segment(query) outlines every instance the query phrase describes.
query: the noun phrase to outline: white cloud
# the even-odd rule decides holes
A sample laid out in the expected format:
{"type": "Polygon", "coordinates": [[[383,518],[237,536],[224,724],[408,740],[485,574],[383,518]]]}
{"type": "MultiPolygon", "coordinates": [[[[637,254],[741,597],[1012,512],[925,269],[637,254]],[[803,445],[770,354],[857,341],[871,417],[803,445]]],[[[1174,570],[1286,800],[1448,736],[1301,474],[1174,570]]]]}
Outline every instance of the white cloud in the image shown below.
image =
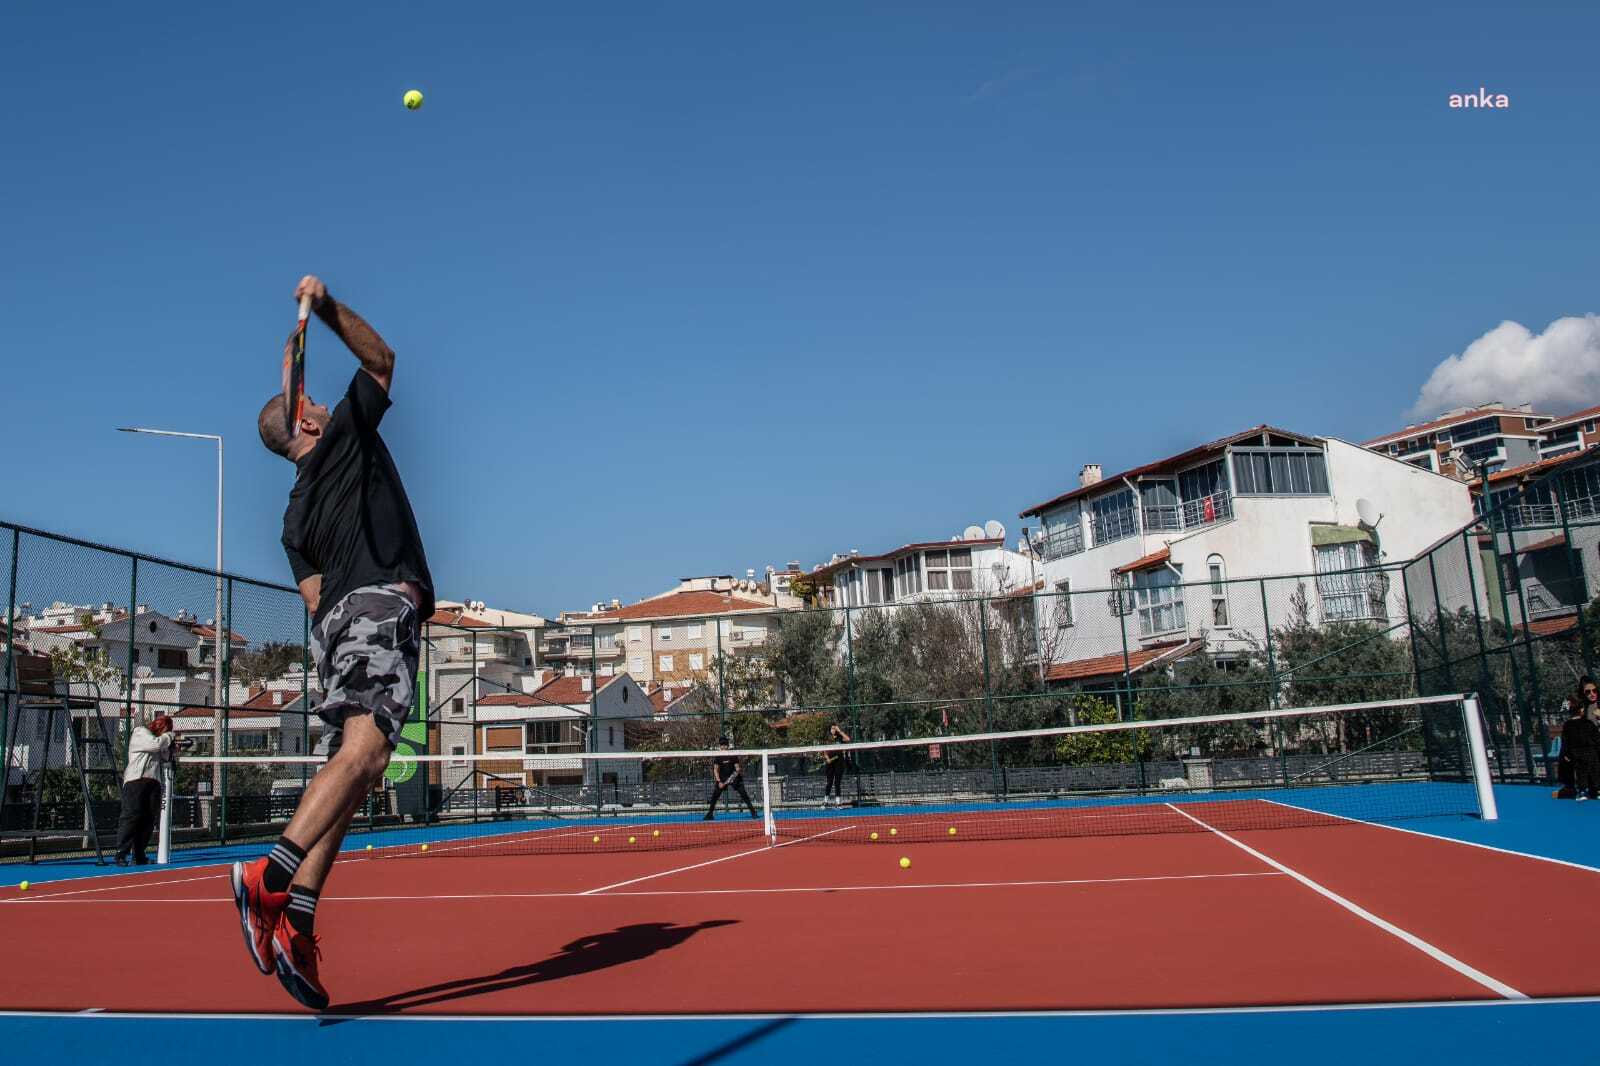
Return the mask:
{"type": "Polygon", "coordinates": [[[1408,416],[1427,419],[1449,409],[1497,401],[1512,405],[1528,402],[1537,410],[1559,415],[1589,406],[1600,400],[1600,315],[1590,314],[1557,319],[1538,335],[1517,322],[1505,321],[1470,344],[1463,352],[1447,357],[1431,372],[1408,416]]]}

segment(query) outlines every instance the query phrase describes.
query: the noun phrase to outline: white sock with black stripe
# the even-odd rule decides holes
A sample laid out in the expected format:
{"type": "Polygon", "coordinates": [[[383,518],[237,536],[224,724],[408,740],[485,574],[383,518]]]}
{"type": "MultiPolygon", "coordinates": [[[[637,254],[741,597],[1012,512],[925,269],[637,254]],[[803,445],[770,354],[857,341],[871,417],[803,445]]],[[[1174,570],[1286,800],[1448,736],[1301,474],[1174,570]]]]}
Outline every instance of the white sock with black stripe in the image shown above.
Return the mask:
{"type": "Polygon", "coordinates": [[[316,906],[320,895],[319,891],[298,885],[293,885],[289,890],[289,900],[285,912],[287,919],[294,930],[302,935],[311,936],[313,930],[316,906]]]}

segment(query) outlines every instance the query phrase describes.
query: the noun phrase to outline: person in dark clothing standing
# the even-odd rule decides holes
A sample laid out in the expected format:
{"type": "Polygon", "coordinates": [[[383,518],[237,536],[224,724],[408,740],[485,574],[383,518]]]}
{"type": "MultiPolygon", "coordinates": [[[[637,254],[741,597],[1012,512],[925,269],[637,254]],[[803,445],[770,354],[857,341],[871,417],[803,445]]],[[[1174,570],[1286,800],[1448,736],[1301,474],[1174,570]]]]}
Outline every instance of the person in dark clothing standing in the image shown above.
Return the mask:
{"type": "MultiPolygon", "coordinates": [[[[760,817],[744,785],[741,759],[731,754],[726,754],[713,760],[712,769],[715,788],[712,794],[708,811],[703,820],[712,820],[719,800],[725,791],[731,789],[737,793],[747,806],[752,818],[760,817]]],[[[732,744],[731,738],[725,736],[719,739],[719,748],[728,749],[732,744]]]]}
{"type": "Polygon", "coordinates": [[[288,827],[266,857],[232,867],[232,887],[247,949],[261,973],[274,973],[297,1002],[320,1011],[330,1000],[318,974],[320,950],[312,928],[317,902],[352,818],[383,775],[413,707],[420,646],[420,622],[434,612],[433,585],[413,510],[378,426],[392,404],[389,395],[396,354],[366,321],[331,295],[320,280],[308,275],[295,287],[294,300],[308,297],[316,314],[361,363],[340,403],[331,411],[307,398],[302,418],[290,426],[281,393],[261,408],[257,425],[264,446],[296,465],[296,478],[283,519],[282,546],[312,620],[311,643],[324,696],[317,713],[326,725],[318,752],[329,756],[306,790],[288,827]]]}
{"type": "Polygon", "coordinates": [[[1571,761],[1574,789],[1578,801],[1600,797],[1600,728],[1583,712],[1565,722],[1562,731],[1562,753],[1571,761]]]}
{"type": "MultiPolygon", "coordinates": [[[[834,802],[842,803],[842,781],[847,759],[844,752],[831,750],[824,753],[826,778],[825,803],[834,802]]],[[[841,744],[850,743],[851,738],[837,723],[829,726],[827,744],[841,744]]]]}
{"type": "Polygon", "coordinates": [[[135,865],[148,865],[147,850],[158,820],[163,786],[161,769],[173,759],[176,743],[172,732],[173,720],[164,714],[153,719],[148,726],[140,725],[131,732],[128,745],[128,758],[121,791],[121,807],[115,863],[120,866],[128,865],[130,852],[135,865]]]}
{"type": "MultiPolygon", "coordinates": [[[[1576,795],[1574,784],[1574,772],[1571,758],[1565,747],[1563,735],[1559,732],[1553,745],[1556,752],[1555,778],[1559,786],[1552,794],[1555,799],[1573,799],[1576,795]]],[[[1584,717],[1584,704],[1581,697],[1576,695],[1565,698],[1564,704],[1567,714],[1567,721],[1577,720],[1584,717]]]]}

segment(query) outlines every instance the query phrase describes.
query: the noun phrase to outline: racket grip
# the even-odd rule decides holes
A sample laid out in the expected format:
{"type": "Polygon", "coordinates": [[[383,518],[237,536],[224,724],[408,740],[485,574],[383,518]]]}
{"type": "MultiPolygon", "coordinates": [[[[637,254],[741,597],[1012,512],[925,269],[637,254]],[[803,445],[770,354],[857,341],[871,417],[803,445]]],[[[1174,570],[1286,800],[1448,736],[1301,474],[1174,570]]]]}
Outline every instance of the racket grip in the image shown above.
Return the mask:
{"type": "Polygon", "coordinates": [[[311,305],[311,297],[307,295],[302,297],[299,303],[298,315],[298,319],[302,321],[306,320],[309,316],[311,305]]]}

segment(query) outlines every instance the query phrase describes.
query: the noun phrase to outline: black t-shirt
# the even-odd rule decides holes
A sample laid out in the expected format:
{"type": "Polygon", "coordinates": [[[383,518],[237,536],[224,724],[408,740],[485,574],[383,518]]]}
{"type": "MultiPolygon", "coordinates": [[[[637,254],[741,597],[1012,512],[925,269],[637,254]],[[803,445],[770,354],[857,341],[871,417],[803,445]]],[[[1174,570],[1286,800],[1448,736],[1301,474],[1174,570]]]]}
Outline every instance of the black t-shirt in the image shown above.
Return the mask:
{"type": "Polygon", "coordinates": [[[735,756],[730,755],[718,757],[713,761],[717,777],[723,784],[730,784],[735,777],[740,775],[740,759],[735,756]]]}
{"type": "Polygon", "coordinates": [[[1600,726],[1586,718],[1572,718],[1565,723],[1562,730],[1562,752],[1569,757],[1600,753],[1600,726]]]}
{"type": "Polygon", "coordinates": [[[319,573],[323,576],[316,623],[349,592],[367,585],[414,581],[421,590],[420,618],[433,613],[433,585],[414,516],[400,476],[377,428],[391,402],[385,390],[365,370],[357,370],[344,398],[334,409],[318,445],[297,462],[298,474],[284,518],[282,541],[297,583],[319,573]]]}

